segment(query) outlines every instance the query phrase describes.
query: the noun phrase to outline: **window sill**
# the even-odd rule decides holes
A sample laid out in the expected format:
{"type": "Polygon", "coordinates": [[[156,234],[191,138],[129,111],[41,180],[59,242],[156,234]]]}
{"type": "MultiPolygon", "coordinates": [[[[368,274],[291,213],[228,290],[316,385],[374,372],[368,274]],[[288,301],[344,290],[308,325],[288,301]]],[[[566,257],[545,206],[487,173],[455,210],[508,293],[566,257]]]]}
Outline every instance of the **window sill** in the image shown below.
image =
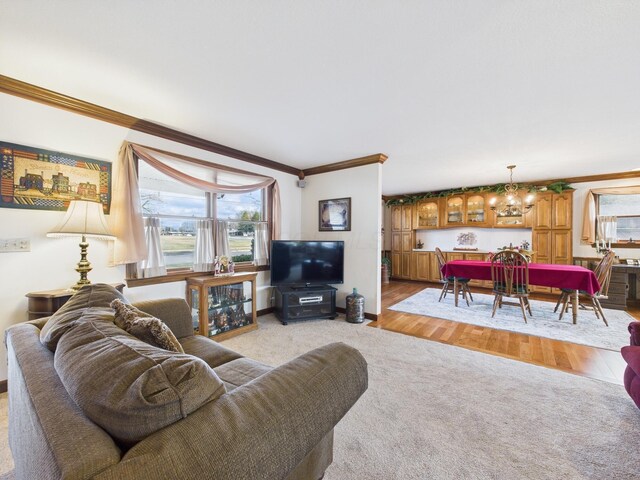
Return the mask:
{"type": "MultiPolygon", "coordinates": [[[[135,279],[126,279],[127,287],[130,288],[183,281],[191,277],[202,276],[211,272],[194,272],[190,270],[182,270],[180,271],[172,271],[163,276],[135,279]]],[[[269,265],[265,265],[257,266],[249,264],[241,265],[236,265],[234,271],[238,273],[245,272],[254,272],[267,271],[270,269],[269,265]]]]}
{"type": "MultiPolygon", "coordinates": [[[[621,248],[640,248],[640,241],[628,242],[629,241],[625,242],[612,243],[611,246],[612,249],[621,248]]],[[[592,247],[596,248],[596,244],[591,244],[592,247]]]]}

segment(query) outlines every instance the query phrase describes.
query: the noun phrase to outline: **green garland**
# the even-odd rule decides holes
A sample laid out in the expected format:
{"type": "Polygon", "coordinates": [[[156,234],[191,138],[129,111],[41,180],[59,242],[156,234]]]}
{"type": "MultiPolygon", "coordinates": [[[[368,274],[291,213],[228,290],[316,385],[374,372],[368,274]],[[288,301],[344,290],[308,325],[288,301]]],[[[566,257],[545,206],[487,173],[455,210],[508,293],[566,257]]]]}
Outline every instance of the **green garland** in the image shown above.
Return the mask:
{"type": "MultiPolygon", "coordinates": [[[[442,197],[466,193],[483,193],[481,192],[491,193],[504,194],[506,184],[498,184],[489,186],[465,187],[447,190],[427,192],[418,194],[406,195],[400,198],[393,198],[386,201],[386,206],[397,205],[408,205],[417,203],[418,201],[431,198],[442,197]]],[[[518,189],[526,190],[531,193],[550,191],[557,193],[561,193],[564,191],[573,189],[569,183],[563,181],[559,181],[548,185],[540,186],[525,184],[517,184],[518,189]]]]}

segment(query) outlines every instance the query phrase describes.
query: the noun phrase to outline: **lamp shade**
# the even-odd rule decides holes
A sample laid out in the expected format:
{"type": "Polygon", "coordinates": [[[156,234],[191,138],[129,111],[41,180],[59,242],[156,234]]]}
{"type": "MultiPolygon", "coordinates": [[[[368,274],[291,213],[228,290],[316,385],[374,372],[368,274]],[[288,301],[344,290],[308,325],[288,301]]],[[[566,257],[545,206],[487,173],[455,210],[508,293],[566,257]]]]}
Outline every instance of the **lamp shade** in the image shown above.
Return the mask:
{"type": "Polygon", "coordinates": [[[103,207],[102,203],[94,202],[83,200],[72,200],[61,223],[57,225],[54,229],[47,233],[47,237],[81,236],[105,239],[113,239],[116,237],[110,233],[103,211],[103,207]]]}

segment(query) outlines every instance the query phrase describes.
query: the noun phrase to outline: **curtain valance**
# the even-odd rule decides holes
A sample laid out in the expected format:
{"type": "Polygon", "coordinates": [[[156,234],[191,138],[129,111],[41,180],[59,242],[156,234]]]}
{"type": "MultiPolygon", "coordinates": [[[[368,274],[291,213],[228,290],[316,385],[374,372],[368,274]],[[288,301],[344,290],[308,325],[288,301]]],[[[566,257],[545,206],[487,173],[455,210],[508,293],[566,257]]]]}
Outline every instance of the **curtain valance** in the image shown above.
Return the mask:
{"type": "Polygon", "coordinates": [[[582,242],[590,244],[595,243],[596,208],[595,195],[601,195],[605,194],[610,195],[619,195],[640,194],[640,186],[628,186],[626,187],[617,187],[594,189],[588,191],[586,196],[583,214],[583,222],[581,238],[582,242]]]}
{"type": "Polygon", "coordinates": [[[235,194],[247,193],[265,188],[271,187],[271,218],[274,240],[280,237],[280,198],[278,184],[274,178],[255,174],[189,157],[123,141],[116,164],[118,172],[114,189],[111,214],[112,221],[111,227],[116,237],[114,249],[114,264],[122,264],[138,262],[146,259],[148,255],[146,245],[141,203],[139,193],[139,184],[136,169],[136,157],[144,161],[152,167],[175,180],[206,192],[235,194]],[[184,172],[170,165],[171,161],[184,161],[196,163],[214,171],[230,172],[237,183],[239,178],[243,184],[226,184],[200,179],[184,172]]]}

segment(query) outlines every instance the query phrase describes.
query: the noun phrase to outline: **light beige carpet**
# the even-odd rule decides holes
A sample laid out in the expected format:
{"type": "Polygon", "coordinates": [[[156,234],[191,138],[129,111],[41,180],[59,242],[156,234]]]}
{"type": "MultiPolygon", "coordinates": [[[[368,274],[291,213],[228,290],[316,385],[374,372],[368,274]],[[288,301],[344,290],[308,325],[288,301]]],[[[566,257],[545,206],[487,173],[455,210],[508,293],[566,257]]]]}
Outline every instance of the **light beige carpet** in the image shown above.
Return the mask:
{"type": "MultiPolygon", "coordinates": [[[[463,479],[622,479],[639,478],[640,458],[636,453],[640,438],[640,414],[622,387],[505,359],[338,320],[321,320],[282,325],[272,316],[259,318],[260,329],[223,342],[227,346],[266,363],[277,365],[313,348],[334,341],[342,341],[360,349],[369,363],[369,389],[336,427],[334,461],[326,473],[325,480],[463,479]]],[[[5,394],[0,397],[0,437],[1,473],[12,469],[6,438],[6,398],[5,394]]]]}

